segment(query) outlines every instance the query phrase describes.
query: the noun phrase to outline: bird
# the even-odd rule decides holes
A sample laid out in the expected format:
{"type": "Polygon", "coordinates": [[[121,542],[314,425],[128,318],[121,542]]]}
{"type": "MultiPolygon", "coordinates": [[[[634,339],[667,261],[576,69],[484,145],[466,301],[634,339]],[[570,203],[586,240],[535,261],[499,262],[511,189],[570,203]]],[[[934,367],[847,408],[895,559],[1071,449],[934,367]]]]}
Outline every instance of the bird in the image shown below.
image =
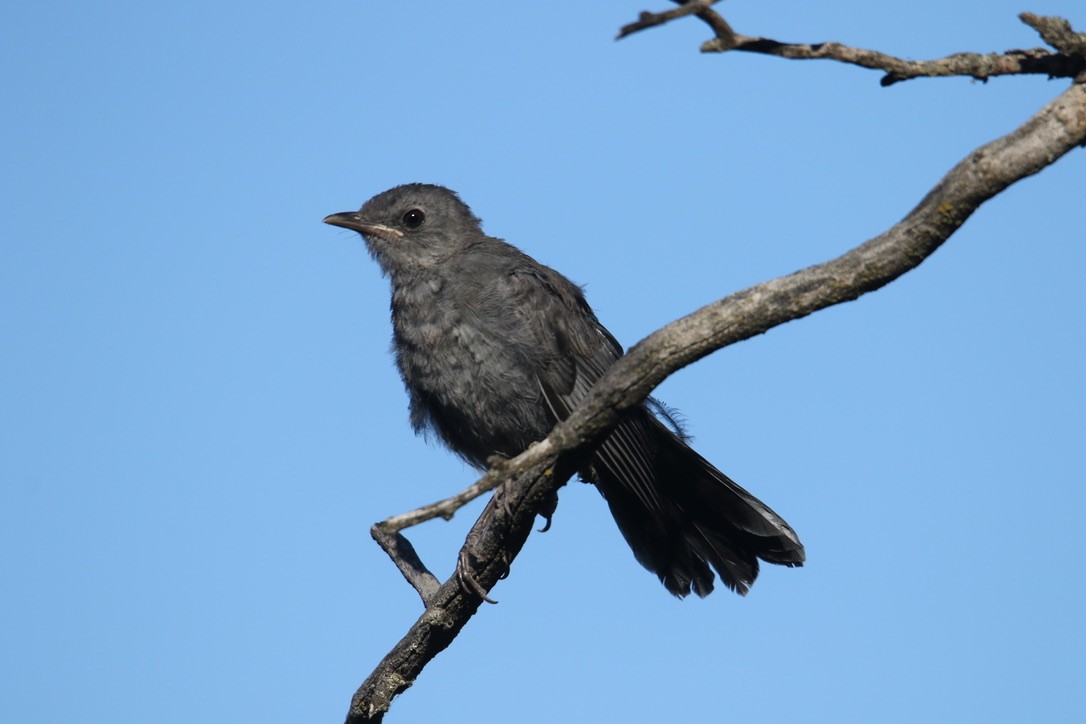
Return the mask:
{"type": "MultiPolygon", "coordinates": [[[[491,458],[514,458],[565,419],[625,350],[596,317],[580,286],[503,240],[485,234],[481,221],[453,190],[438,185],[409,182],[377,194],[355,211],[330,214],[323,223],[358,232],[391,286],[392,350],[409,399],[410,422],[417,434],[433,433],[450,449],[481,471],[491,458]]],[[[796,568],[805,562],[805,550],[797,535],[784,519],[693,450],[665,406],[650,399],[629,411],[592,453],[579,477],[598,488],[636,559],[676,597],[709,595],[714,589],[715,572],[726,587],[744,596],[759,573],[759,560],[796,568]]]]}

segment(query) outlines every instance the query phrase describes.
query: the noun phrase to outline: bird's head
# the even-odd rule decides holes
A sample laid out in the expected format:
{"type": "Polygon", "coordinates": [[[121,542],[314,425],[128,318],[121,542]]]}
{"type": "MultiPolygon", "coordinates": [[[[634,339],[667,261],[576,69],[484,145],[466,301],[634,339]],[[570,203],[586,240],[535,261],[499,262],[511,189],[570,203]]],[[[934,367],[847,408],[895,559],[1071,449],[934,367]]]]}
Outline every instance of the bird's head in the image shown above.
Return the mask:
{"type": "Polygon", "coordinates": [[[423,184],[406,184],[384,191],[365,202],[359,211],[332,214],[324,219],[324,223],[356,231],[362,235],[369,250],[386,274],[393,276],[400,272],[436,267],[483,235],[479,220],[454,192],[442,186],[423,184]]]}

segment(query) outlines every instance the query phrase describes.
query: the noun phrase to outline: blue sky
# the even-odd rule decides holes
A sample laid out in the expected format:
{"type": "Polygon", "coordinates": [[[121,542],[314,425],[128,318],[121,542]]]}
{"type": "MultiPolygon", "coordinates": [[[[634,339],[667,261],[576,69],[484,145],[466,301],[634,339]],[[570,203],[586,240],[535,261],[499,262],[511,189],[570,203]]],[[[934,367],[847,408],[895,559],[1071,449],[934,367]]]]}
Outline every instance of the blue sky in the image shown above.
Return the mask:
{"type": "MultiPolygon", "coordinates": [[[[835,64],[696,52],[709,31],[693,19],[614,43],[618,26],[667,3],[71,3],[46,1],[9,7],[0,31],[5,96],[0,261],[0,572],[0,720],[12,722],[340,722],[354,688],[420,613],[419,600],[367,535],[370,523],[460,490],[476,476],[452,455],[411,435],[402,388],[388,355],[387,286],[355,235],[319,223],[398,182],[436,182],[458,189],[486,226],[583,285],[601,318],[625,344],[724,294],[839,254],[899,220],[964,153],[1014,128],[1067,85],[1041,78],[919,80],[881,89],[877,74],[835,64]]],[[[715,354],[667,380],[658,395],[686,413],[699,451],[786,516],[806,543],[810,563],[799,571],[767,567],[750,595],[676,601],[634,562],[594,489],[567,485],[551,532],[533,536],[489,605],[394,705],[389,721],[641,722],[660,721],[1073,721],[1084,708],[1083,453],[1083,155],[1080,150],[988,203],[931,260],[885,289],[715,354]]],[[[873,3],[731,0],[721,7],[739,31],[787,40],[835,40],[916,58],[1040,45],[1016,13],[1060,14],[1086,30],[1081,0],[873,3]]],[[[446,576],[478,504],[448,523],[431,522],[410,534],[427,563],[446,576]]]]}

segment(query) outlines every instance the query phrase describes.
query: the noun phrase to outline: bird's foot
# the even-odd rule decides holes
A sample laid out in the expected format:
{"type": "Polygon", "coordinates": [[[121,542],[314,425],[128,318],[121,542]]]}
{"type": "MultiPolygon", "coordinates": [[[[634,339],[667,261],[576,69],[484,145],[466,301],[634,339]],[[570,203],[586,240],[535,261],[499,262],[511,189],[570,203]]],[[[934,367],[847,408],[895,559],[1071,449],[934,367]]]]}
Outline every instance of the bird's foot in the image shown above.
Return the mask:
{"type": "Polygon", "coordinates": [[[487,603],[496,604],[497,601],[489,597],[486,590],[476,579],[471,569],[472,567],[464,550],[462,549],[458,557],[456,569],[456,574],[458,582],[463,589],[467,592],[477,596],[487,603]]]}

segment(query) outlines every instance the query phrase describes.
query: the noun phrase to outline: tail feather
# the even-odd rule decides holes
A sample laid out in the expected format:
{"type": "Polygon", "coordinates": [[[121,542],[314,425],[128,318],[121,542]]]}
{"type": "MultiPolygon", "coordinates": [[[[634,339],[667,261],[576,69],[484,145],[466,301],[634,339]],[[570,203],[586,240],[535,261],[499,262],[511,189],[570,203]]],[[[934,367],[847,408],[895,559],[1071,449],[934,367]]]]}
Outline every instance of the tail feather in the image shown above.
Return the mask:
{"type": "Polygon", "coordinates": [[[703,598],[714,589],[714,569],[727,587],[744,595],[759,573],[759,560],[789,566],[801,566],[805,558],[803,546],[790,526],[771,509],[710,464],[647,412],[620,425],[613,444],[610,438],[602,444],[592,461],[594,481],[607,501],[619,527],[640,563],[658,576],[668,591],[682,598],[692,591],[703,598]],[[638,438],[638,460],[629,460],[630,446],[621,442],[638,438]],[[635,479],[630,479],[630,469],[639,471],[635,479]]]}

